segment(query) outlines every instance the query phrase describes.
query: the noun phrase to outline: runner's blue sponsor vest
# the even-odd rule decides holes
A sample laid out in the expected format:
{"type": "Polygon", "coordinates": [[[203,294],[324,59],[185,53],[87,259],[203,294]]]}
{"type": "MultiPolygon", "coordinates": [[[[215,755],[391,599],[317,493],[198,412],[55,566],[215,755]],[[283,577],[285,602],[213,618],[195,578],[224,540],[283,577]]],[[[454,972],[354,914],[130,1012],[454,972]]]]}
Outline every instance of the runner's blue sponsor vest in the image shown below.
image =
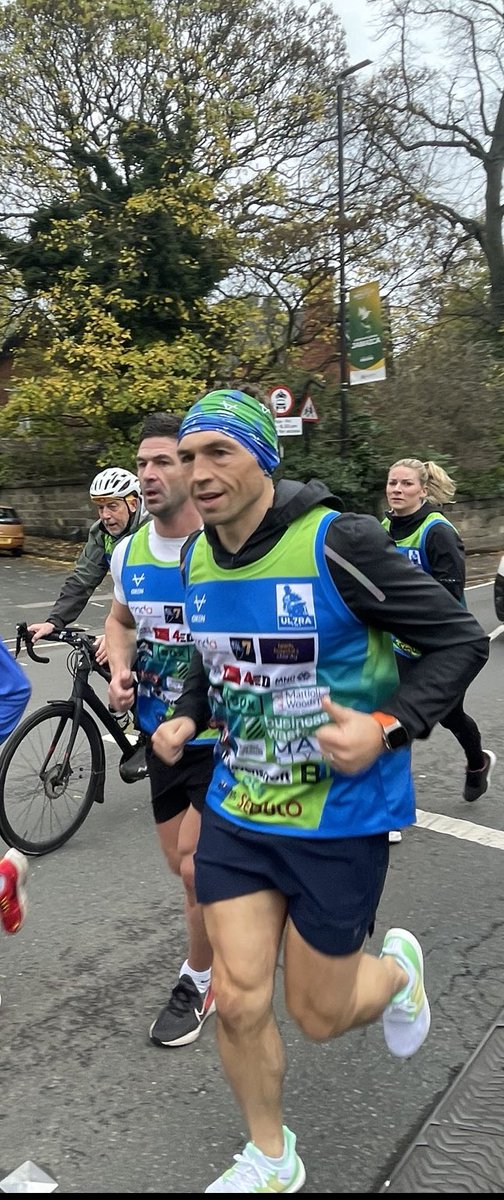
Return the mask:
{"type": "Polygon", "coordinates": [[[186,565],[186,621],[208,673],[213,714],[221,729],[221,741],[207,802],[224,817],[240,826],[292,836],[324,838],[369,835],[415,822],[414,798],[409,749],[382,754],[371,767],[352,776],[334,772],[322,758],[315,731],[329,719],[320,705],[325,694],[341,704],[365,712],[384,709],[399,680],[390,635],[367,627],[348,609],[331,578],[323,550],[328,526],[338,515],[319,506],[294,522],[273,549],[257,562],[231,570],[218,568],[204,534],[199,536],[187,552],[186,565]]]}
{"type": "MultiPolygon", "coordinates": [[[[413,564],[431,575],[432,569],[426,551],[426,541],[428,533],[435,525],[442,524],[447,525],[456,532],[455,526],[440,512],[430,512],[414,532],[401,539],[393,539],[398,551],[406,555],[413,564]]],[[[421,652],[412,646],[394,637],[393,642],[395,652],[411,659],[417,659],[421,657],[421,652]]],[[[390,533],[391,521],[389,517],[385,517],[382,521],[382,526],[390,533]]],[[[459,602],[466,608],[465,598],[459,602]]]]}

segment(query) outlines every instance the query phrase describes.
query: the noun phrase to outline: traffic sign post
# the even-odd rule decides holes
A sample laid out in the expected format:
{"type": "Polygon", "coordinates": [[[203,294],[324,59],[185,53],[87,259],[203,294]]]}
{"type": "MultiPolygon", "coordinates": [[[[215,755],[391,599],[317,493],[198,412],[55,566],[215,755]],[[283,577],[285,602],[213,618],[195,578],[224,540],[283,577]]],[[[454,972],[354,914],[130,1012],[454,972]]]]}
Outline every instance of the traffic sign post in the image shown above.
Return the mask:
{"type": "Polygon", "coordinates": [[[318,422],[319,418],[312,399],[310,395],[306,396],[306,397],[300,413],[301,418],[303,422],[318,422]]]}
{"type": "Polygon", "coordinates": [[[280,386],[273,389],[270,394],[270,399],[276,416],[281,417],[288,416],[292,411],[294,407],[294,397],[291,391],[287,387],[280,386]]]}
{"type": "Polygon", "coordinates": [[[284,417],[275,419],[275,425],[278,436],[287,436],[302,435],[302,422],[301,417],[284,417]]]}

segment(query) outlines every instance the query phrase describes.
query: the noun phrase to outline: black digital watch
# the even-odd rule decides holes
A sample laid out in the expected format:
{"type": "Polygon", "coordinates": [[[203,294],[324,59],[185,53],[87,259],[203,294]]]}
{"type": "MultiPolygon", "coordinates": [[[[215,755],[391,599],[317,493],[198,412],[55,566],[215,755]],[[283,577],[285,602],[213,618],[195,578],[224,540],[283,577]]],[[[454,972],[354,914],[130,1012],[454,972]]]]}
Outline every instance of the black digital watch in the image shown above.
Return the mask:
{"type": "Polygon", "coordinates": [[[394,751],[410,746],[410,737],[404,725],[393,715],[380,712],[374,712],[370,715],[381,725],[383,743],[387,750],[394,751]]]}

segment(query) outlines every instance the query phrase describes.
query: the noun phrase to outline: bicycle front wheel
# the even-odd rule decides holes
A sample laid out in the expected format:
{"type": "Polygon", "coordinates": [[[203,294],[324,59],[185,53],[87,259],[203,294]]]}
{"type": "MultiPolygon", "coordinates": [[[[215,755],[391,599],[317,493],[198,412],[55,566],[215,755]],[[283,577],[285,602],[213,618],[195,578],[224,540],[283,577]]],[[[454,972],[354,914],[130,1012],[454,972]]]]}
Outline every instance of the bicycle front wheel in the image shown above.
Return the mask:
{"type": "Polygon", "coordinates": [[[13,732],[3,748],[0,757],[0,834],[7,843],[28,855],[43,855],[58,848],[71,838],[84,821],[100,791],[104,768],[104,752],[99,730],[88,713],[83,711],[73,747],[69,756],[68,749],[72,726],[73,705],[67,701],[47,706],[28,716],[13,732]]]}

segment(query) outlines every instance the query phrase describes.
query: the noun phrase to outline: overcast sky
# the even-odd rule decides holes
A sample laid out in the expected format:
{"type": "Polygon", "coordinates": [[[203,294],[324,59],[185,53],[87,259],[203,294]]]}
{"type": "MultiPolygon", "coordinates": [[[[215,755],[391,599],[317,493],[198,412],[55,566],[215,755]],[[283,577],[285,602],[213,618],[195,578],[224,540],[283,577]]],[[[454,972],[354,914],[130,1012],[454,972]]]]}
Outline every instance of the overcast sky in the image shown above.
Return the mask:
{"type": "MultiPolygon", "coordinates": [[[[375,70],[380,59],[386,57],[387,38],[382,36],[378,41],[376,33],[380,23],[380,5],[368,4],[366,0],[333,0],[335,9],[339,13],[346,34],[349,62],[353,63],[368,58],[372,59],[375,70]]],[[[421,28],[417,26],[415,42],[417,50],[421,50],[434,66],[441,52],[439,28],[435,24],[431,26],[422,23],[421,28]]]]}
{"type": "Polygon", "coordinates": [[[371,40],[374,31],[371,27],[369,8],[365,0],[335,0],[335,8],[339,12],[346,35],[349,58],[350,62],[357,62],[365,58],[376,58],[378,53],[378,45],[371,40]]]}

